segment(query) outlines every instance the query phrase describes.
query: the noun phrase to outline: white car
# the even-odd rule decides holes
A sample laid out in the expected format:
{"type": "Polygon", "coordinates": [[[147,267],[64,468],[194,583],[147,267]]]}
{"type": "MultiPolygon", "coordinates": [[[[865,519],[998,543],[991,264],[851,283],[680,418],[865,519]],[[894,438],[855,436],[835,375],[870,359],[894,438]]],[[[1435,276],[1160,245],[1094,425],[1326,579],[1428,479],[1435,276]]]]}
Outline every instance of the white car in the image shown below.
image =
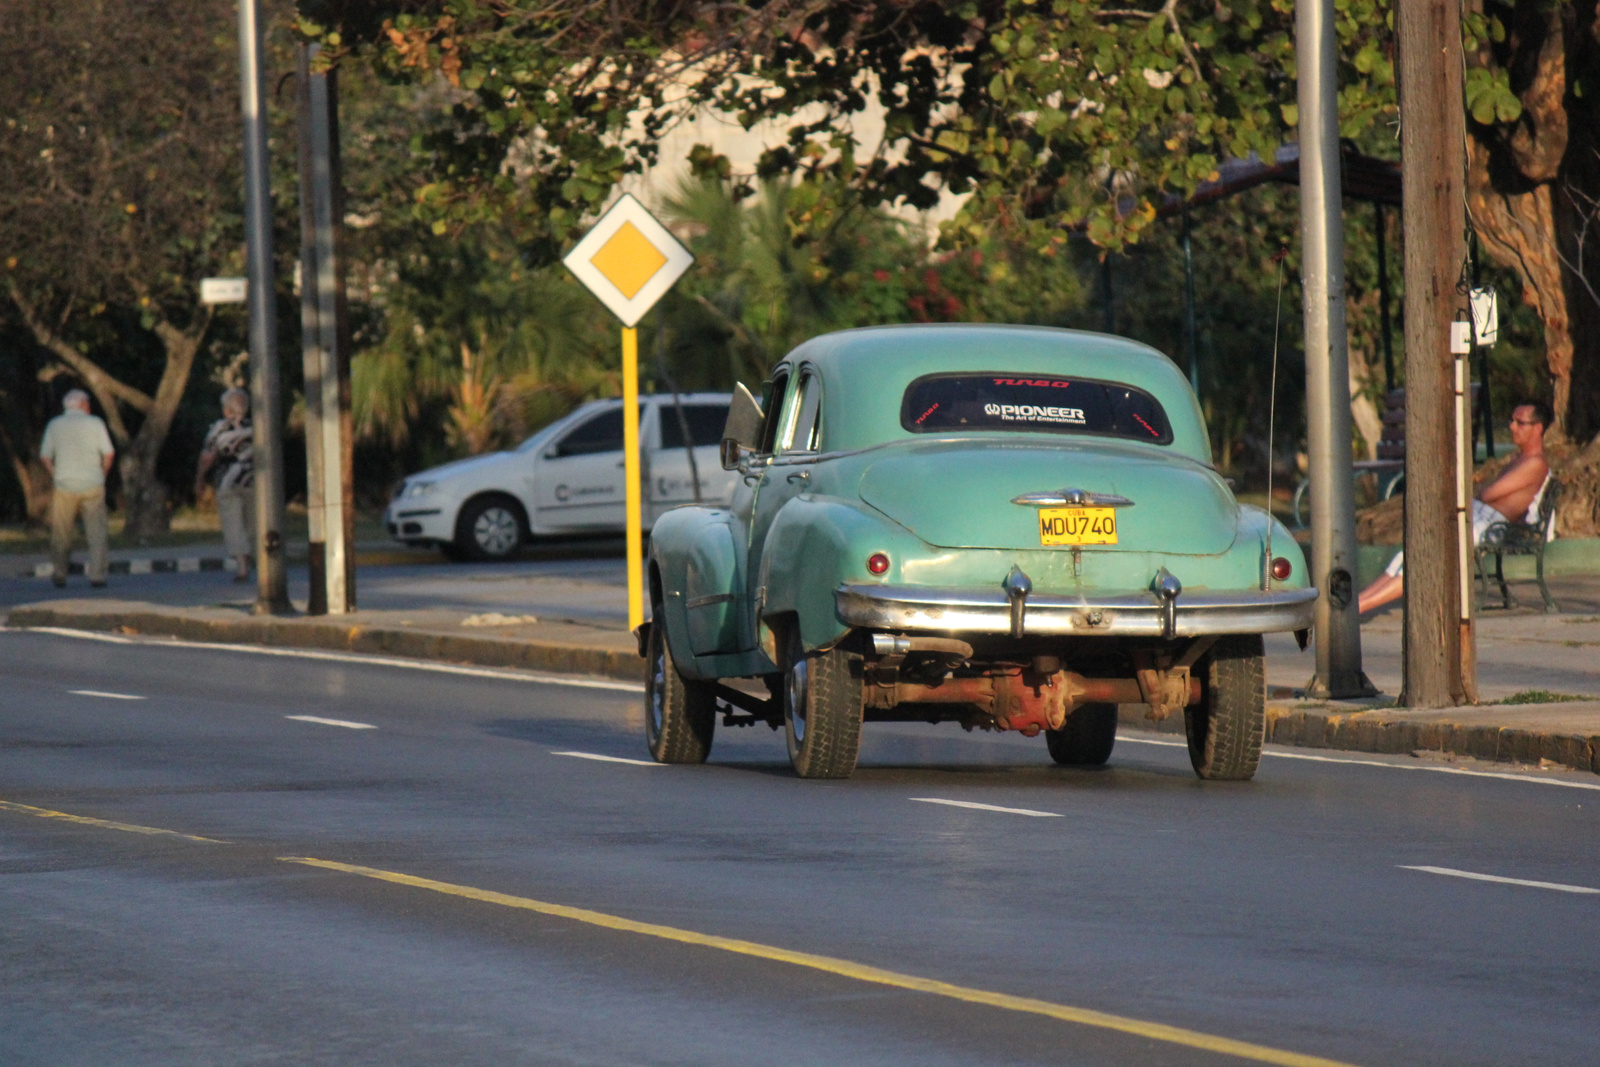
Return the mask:
{"type": "MultiPolygon", "coordinates": [[[[468,458],[408,476],[387,508],[385,521],[391,537],[406,544],[436,544],[454,559],[509,559],[532,537],[620,533],[625,527],[622,401],[614,399],[588,403],[530,437],[514,450],[468,458]]],[[[729,504],[737,474],[722,469],[718,453],[731,399],[727,393],[679,394],[681,409],[670,393],[640,398],[644,529],[670,508],[696,501],[690,455],[698,474],[700,503],[729,504]]]]}

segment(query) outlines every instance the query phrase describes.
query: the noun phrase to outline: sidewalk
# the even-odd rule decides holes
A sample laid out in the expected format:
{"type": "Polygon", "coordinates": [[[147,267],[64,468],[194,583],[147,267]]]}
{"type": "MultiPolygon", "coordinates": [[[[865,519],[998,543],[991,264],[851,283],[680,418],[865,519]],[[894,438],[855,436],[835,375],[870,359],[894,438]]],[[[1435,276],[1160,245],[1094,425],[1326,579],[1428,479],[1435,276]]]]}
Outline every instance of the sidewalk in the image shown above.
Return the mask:
{"type": "MultiPolygon", "coordinates": [[[[1296,691],[1312,670],[1312,655],[1298,653],[1288,635],[1275,635],[1268,643],[1268,740],[1278,744],[1443,758],[1464,757],[1600,773],[1600,659],[1600,576],[1551,582],[1564,613],[1547,616],[1526,611],[1484,613],[1478,624],[1481,699],[1536,698],[1536,690],[1589,698],[1568,702],[1492,704],[1420,712],[1391,706],[1399,683],[1400,618],[1396,611],[1381,614],[1362,628],[1366,672],[1386,695],[1368,701],[1307,701],[1296,691]]],[[[58,627],[204,641],[387,654],[474,664],[593,675],[643,682],[644,668],[632,637],[619,623],[600,618],[578,619],[432,607],[409,610],[367,610],[344,617],[256,617],[240,606],[180,607],[98,598],[47,601],[13,608],[5,624],[14,627],[58,627]]],[[[1122,721],[1127,727],[1182,733],[1181,714],[1158,724],[1144,718],[1142,705],[1123,708],[1122,721]]],[[[586,584],[585,596],[622,596],[622,590],[586,584]]]]}

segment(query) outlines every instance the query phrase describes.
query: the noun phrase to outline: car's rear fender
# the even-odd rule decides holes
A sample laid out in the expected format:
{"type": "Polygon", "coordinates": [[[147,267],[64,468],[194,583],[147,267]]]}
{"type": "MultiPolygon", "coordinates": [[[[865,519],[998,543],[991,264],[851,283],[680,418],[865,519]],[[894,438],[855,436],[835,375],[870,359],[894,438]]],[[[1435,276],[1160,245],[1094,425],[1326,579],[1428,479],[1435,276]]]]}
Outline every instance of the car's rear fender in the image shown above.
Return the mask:
{"type": "Polygon", "coordinates": [[[676,508],[662,515],[652,531],[650,544],[653,590],[665,618],[667,635],[673,658],[686,672],[698,655],[736,651],[739,634],[743,633],[744,578],[741,545],[733,530],[732,517],[726,509],[693,506],[676,508]]]}
{"type": "Polygon", "coordinates": [[[802,642],[808,650],[832,646],[849,631],[835,613],[834,590],[841,582],[876,581],[867,568],[867,557],[881,551],[893,559],[923,559],[936,551],[900,526],[843,498],[806,494],[790,499],[779,511],[770,527],[761,559],[757,589],[759,617],[767,619],[792,613],[799,621],[802,642]]]}

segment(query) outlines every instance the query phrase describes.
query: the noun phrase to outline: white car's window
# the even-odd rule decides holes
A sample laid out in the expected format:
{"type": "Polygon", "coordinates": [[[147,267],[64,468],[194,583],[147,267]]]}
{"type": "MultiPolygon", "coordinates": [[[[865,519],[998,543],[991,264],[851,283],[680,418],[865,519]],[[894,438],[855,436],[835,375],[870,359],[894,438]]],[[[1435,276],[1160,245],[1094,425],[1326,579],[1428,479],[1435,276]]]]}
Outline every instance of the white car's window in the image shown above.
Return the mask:
{"type": "Polygon", "coordinates": [[[554,448],[554,456],[561,457],[583,455],[621,450],[623,446],[622,412],[619,407],[603,412],[578,425],[561,438],[554,448]]]}
{"type": "MultiPolygon", "coordinates": [[[[623,447],[622,409],[618,407],[602,412],[572,428],[553,447],[550,454],[555,457],[562,457],[621,451],[623,447]]],[[[640,404],[640,419],[642,424],[644,418],[645,406],[640,404]]]]}
{"type": "MultiPolygon", "coordinates": [[[[688,422],[689,438],[695,447],[719,445],[729,414],[729,404],[682,404],[683,421],[688,422]]],[[[660,405],[658,409],[658,417],[660,424],[662,449],[684,448],[684,436],[676,405],[669,401],[660,405]]]]}

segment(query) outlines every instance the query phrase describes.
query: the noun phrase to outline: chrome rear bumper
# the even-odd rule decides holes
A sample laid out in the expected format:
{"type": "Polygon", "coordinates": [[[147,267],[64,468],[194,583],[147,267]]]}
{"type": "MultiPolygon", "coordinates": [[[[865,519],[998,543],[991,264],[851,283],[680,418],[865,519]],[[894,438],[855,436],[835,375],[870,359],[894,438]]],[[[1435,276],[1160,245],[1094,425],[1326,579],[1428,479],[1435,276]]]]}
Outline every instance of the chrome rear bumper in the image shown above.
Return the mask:
{"type": "MultiPolygon", "coordinates": [[[[842,584],[835,591],[836,615],[846,625],[878,630],[1010,634],[1011,605],[998,585],[993,591],[881,585],[842,584]]],[[[1223,634],[1263,633],[1305,629],[1311,627],[1318,591],[1308,588],[1276,591],[1184,592],[1176,600],[1175,637],[1223,634]]],[[[1162,637],[1163,609],[1154,593],[1072,596],[1032,595],[1026,598],[1025,635],[1132,636],[1162,637]]]]}

